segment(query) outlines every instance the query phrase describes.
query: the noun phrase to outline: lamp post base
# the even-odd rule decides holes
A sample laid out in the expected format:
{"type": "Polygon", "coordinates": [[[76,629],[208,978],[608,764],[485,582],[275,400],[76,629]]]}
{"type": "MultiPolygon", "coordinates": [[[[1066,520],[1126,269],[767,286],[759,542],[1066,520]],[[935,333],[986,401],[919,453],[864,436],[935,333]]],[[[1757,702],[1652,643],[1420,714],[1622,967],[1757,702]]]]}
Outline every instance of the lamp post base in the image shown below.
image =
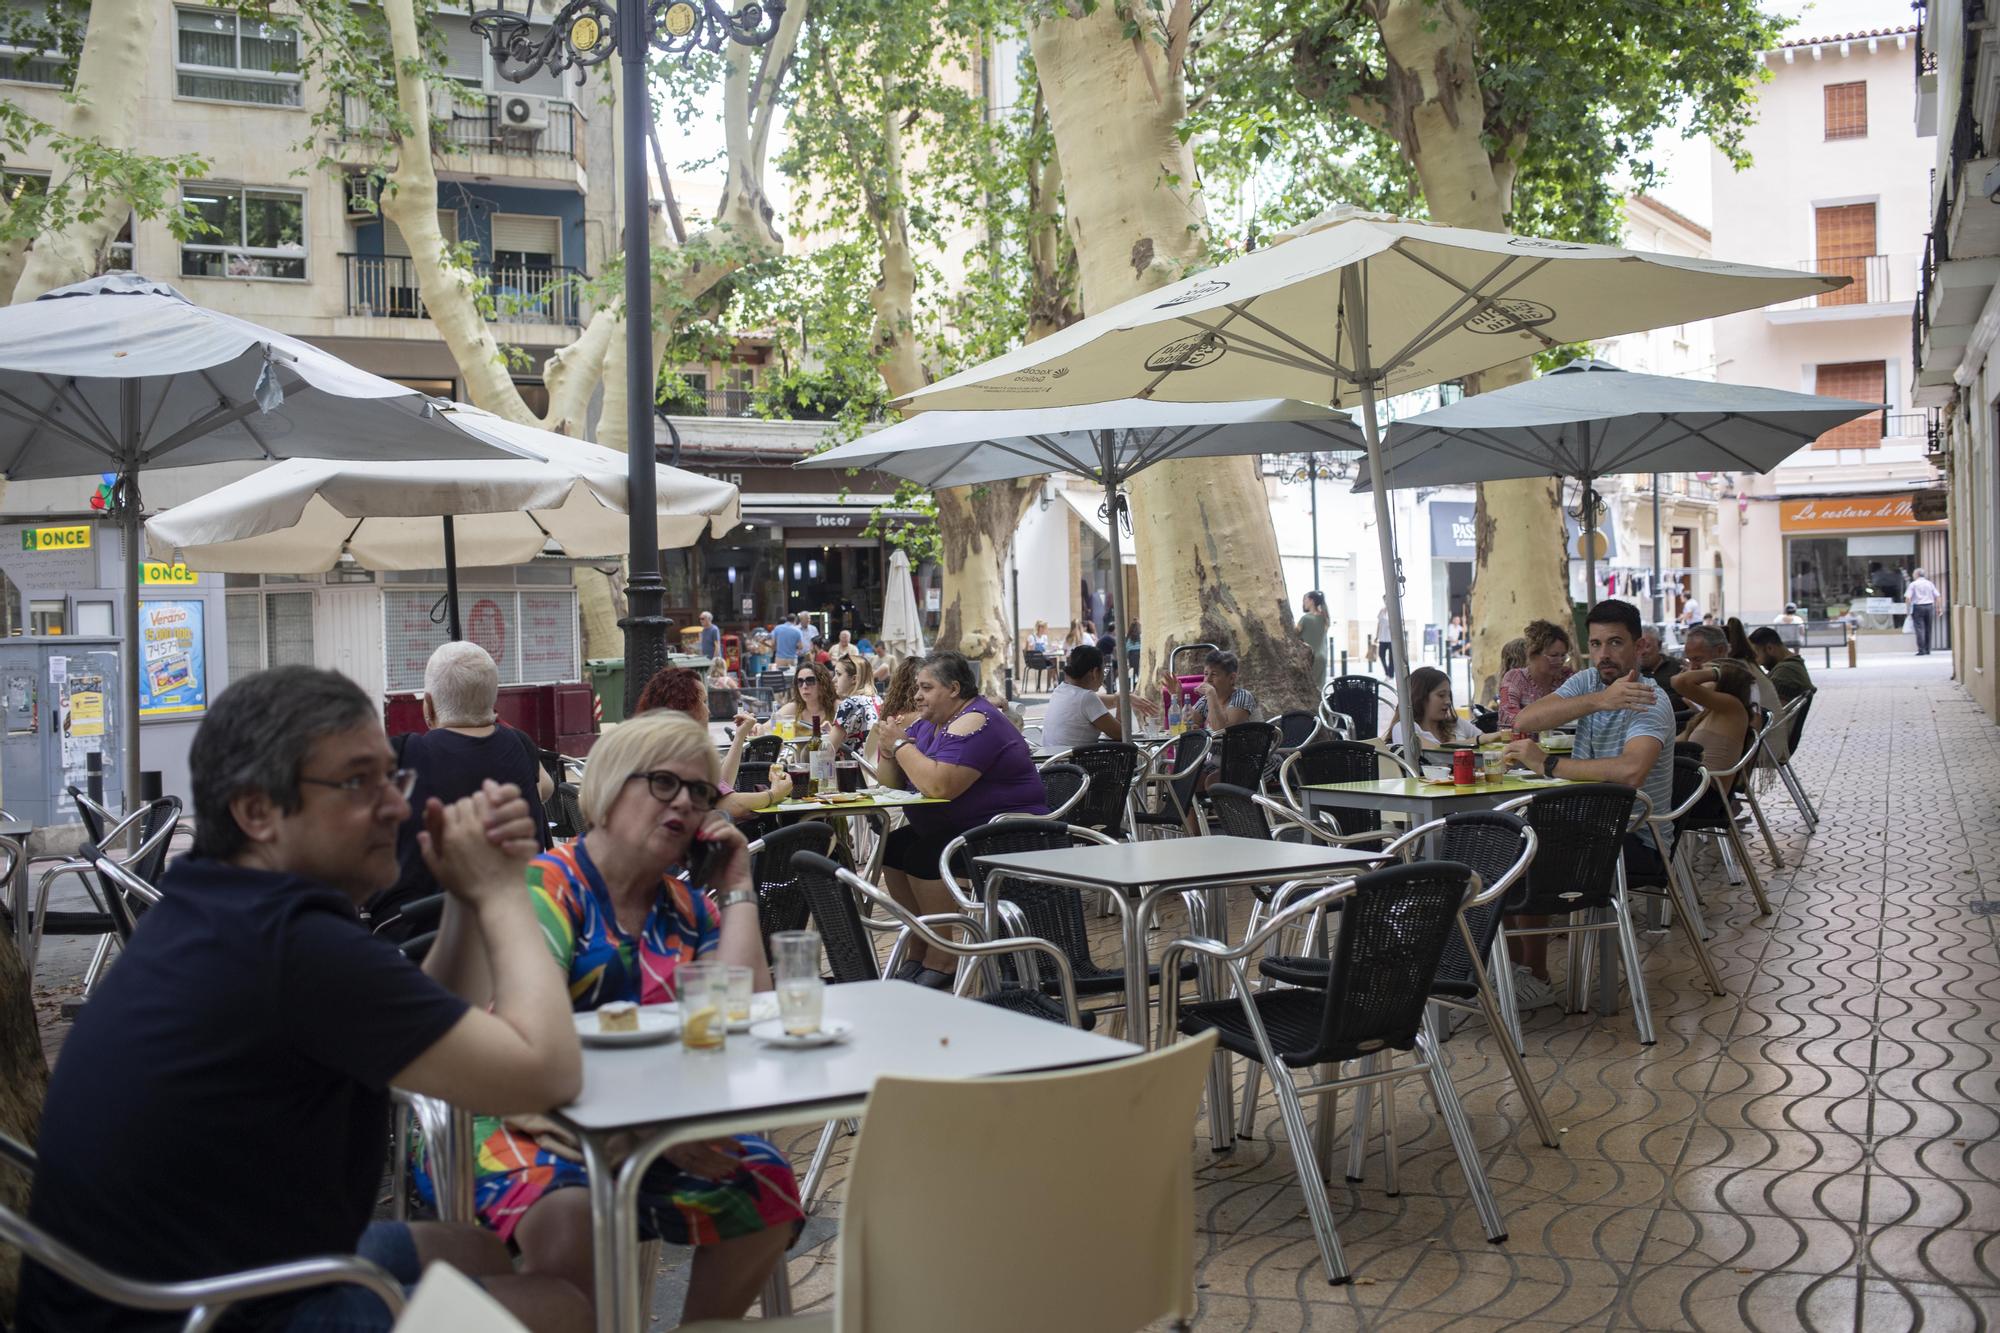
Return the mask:
{"type": "Polygon", "coordinates": [[[639,697],[647,682],[668,663],[670,632],[674,624],[671,618],[660,615],[629,616],[617,622],[625,635],[625,717],[635,715],[639,697]]]}

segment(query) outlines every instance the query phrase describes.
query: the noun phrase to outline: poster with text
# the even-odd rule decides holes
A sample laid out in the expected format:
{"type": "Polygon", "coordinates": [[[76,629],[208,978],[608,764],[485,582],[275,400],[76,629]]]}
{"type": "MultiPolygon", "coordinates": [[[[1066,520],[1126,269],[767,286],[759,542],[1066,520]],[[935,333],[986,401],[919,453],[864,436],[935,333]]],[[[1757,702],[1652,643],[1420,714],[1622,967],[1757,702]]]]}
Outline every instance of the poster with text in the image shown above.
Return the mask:
{"type": "Polygon", "coordinates": [[[140,637],[139,690],[141,718],[171,717],[197,713],[205,708],[205,678],[204,605],[201,601],[147,601],[141,603],[139,621],[140,637]]]}

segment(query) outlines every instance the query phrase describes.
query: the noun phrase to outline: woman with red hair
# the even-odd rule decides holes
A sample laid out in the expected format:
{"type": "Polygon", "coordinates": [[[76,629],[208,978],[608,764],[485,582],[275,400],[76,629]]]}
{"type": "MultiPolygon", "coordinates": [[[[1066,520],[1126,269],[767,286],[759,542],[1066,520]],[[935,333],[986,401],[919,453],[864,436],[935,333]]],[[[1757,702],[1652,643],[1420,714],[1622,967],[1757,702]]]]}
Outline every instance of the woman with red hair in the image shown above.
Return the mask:
{"type": "MultiPolygon", "coordinates": [[[[735,820],[747,819],[790,797],[792,787],[790,777],[782,765],[771,765],[769,790],[746,792],[732,790],[739,771],[743,746],[755,731],[755,718],[740,711],[734,719],[734,733],[730,747],[721,762],[723,798],[718,807],[735,820]]],[[[666,667],[655,673],[642,690],[633,716],[659,710],[684,713],[705,726],[710,722],[707,686],[700,674],[686,668],[666,667]]]]}

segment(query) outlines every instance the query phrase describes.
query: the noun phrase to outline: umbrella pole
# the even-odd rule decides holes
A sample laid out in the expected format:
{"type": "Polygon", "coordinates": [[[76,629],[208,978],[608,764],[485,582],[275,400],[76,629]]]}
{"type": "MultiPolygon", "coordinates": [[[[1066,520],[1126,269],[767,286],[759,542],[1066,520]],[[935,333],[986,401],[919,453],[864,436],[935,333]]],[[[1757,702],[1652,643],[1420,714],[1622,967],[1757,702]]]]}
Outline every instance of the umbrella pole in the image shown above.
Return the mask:
{"type": "Polygon", "coordinates": [[[442,518],[449,638],[455,642],[464,638],[461,626],[454,516],[447,515],[442,518]]]}
{"type": "Polygon", "coordinates": [[[140,413],[140,382],[136,377],[120,380],[120,422],[124,455],[119,491],[125,563],[123,695],[123,738],[125,803],[124,814],[138,809],[142,790],[139,697],[139,675],[142,659],[139,628],[142,522],[138,484],[140,413]]]}
{"type": "MultiPolygon", "coordinates": [[[[1652,600],[1653,620],[1656,626],[1663,626],[1665,619],[1661,556],[1661,515],[1659,481],[1659,475],[1656,471],[1651,477],[1653,546],[1652,577],[1652,600]]],[[[1661,636],[1663,642],[1665,637],[1662,631],[1661,636]]]]}
{"type": "MultiPolygon", "coordinates": [[[[1117,604],[1123,604],[1124,587],[1116,473],[1113,464],[1113,431],[1100,431],[1099,436],[1101,474],[1103,478],[1109,522],[1112,574],[1112,586],[1118,591],[1117,604]]],[[[1118,717],[1121,735],[1129,741],[1132,735],[1131,699],[1134,682],[1127,678],[1118,693],[1118,717]]],[[[1110,630],[1115,640],[1122,645],[1122,637],[1114,627],[1110,630]]]]}
{"type": "Polygon", "coordinates": [[[1595,506],[1591,476],[1585,475],[1582,480],[1582,504],[1584,520],[1583,526],[1586,568],[1586,587],[1584,600],[1586,607],[1594,605],[1599,598],[1595,583],[1595,506]]]}
{"type": "MultiPolygon", "coordinates": [[[[1364,430],[1377,531],[1390,620],[1390,638],[1395,663],[1407,680],[1410,669],[1403,616],[1399,569],[1392,529],[1372,367],[1369,363],[1366,310],[1356,266],[1350,265],[1342,273],[1343,298],[1353,345],[1354,376],[1361,390],[1364,430]]],[[[1411,764],[1421,764],[1421,750],[1417,739],[1414,708],[1399,686],[1396,690],[1403,742],[1411,764]]]]}

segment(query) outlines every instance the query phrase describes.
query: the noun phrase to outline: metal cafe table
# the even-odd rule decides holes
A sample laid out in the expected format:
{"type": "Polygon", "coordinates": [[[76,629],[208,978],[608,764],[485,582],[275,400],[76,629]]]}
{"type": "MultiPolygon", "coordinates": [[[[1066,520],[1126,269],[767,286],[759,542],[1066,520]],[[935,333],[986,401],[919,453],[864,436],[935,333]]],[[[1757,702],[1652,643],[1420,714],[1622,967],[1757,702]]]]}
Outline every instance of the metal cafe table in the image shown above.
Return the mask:
{"type": "MultiPolygon", "coordinates": [[[[1400,778],[1303,786],[1301,790],[1309,815],[1337,808],[1360,808],[1407,816],[1415,826],[1458,812],[1492,809],[1523,796],[1572,784],[1566,779],[1514,775],[1464,786],[1424,779],[1400,778]]],[[[1613,932],[1600,932],[1598,939],[1598,1013],[1604,1017],[1617,1013],[1618,970],[1613,932]]]]}
{"type": "Polygon", "coordinates": [[[890,811],[916,806],[943,804],[948,802],[911,791],[890,788],[874,787],[853,794],[861,800],[789,799],[767,808],[758,814],[790,817],[836,815],[849,817],[879,815],[883,824],[860,874],[871,882],[875,880],[886,845],[888,815],[890,811]]]}
{"type": "MultiPolygon", "coordinates": [[[[1145,933],[1155,905],[1167,892],[1201,892],[1212,934],[1226,944],[1228,931],[1227,889],[1280,883],[1310,876],[1356,874],[1383,859],[1376,853],[1311,844],[1211,835],[983,856],[977,859],[993,874],[1072,888],[1110,890],[1109,898],[1119,907],[1123,933],[1128,1031],[1144,1041],[1150,1024],[1145,933]],[[1126,903],[1126,892],[1137,892],[1137,906],[1126,903]]],[[[1219,1051],[1210,1074],[1211,1142],[1218,1152],[1233,1143],[1233,1119],[1222,1109],[1230,1105],[1227,1055],[1219,1051]]],[[[1203,968],[1203,995],[1213,999],[1219,992],[1219,979],[1212,968],[1203,968]]]]}
{"type": "Polygon", "coordinates": [[[602,1333],[643,1333],[647,1313],[638,1307],[638,1195],[642,1176],[664,1150],[681,1144],[863,1116],[875,1081],[884,1076],[966,1079],[1088,1065],[1136,1055],[1141,1047],[904,982],[878,981],[827,987],[824,1015],[850,1023],[854,1032],[841,1043],[807,1049],[773,1049],[746,1035],[731,1034],[724,1051],[687,1050],[675,1039],[645,1046],[585,1047],[583,1091],[554,1115],[581,1139],[591,1194],[597,1329],[602,1333]]]}

